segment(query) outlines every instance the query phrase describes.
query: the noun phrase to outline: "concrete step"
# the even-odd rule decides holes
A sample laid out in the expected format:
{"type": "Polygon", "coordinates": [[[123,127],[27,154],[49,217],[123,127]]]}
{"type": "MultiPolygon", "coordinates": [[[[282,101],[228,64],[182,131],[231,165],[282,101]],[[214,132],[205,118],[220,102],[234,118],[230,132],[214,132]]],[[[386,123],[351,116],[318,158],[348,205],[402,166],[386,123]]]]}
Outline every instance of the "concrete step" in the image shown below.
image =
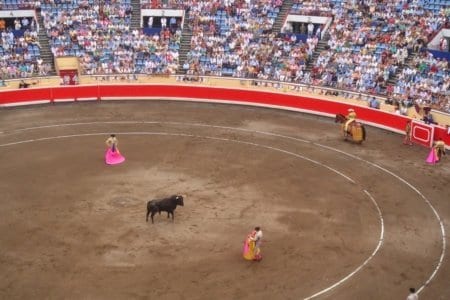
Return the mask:
{"type": "Polygon", "coordinates": [[[131,0],[132,14],[130,22],[130,28],[133,29],[139,29],[141,26],[141,7],[140,0],[131,0]]]}
{"type": "Polygon", "coordinates": [[[317,59],[320,55],[321,52],[326,49],[327,44],[328,40],[328,37],[326,37],[324,38],[318,42],[312,56],[311,60],[308,61],[306,65],[305,70],[309,72],[312,68],[317,59]]]}
{"type": "Polygon", "coordinates": [[[49,39],[49,38],[46,34],[45,26],[44,26],[42,18],[39,14],[37,14],[38,24],[39,22],[40,31],[38,35],[38,39],[40,46],[41,58],[45,64],[49,64],[51,67],[50,73],[53,75],[56,73],[55,68],[54,58],[50,48],[49,39]]]}
{"type": "Polygon", "coordinates": [[[280,33],[281,30],[284,22],[292,6],[293,2],[293,0],[285,0],[282,5],[279,12],[277,17],[273,25],[272,29],[274,33],[280,33]]]}
{"type": "Polygon", "coordinates": [[[405,60],[405,63],[397,68],[396,73],[388,79],[388,83],[394,85],[396,84],[398,80],[400,75],[406,66],[407,67],[413,67],[412,64],[412,63],[414,59],[417,55],[416,53],[412,53],[412,54],[408,56],[405,60]]]}
{"type": "MultiPolygon", "coordinates": [[[[179,53],[179,67],[177,73],[178,74],[185,74],[185,72],[182,68],[183,64],[187,61],[187,55],[191,49],[191,39],[193,34],[186,24],[185,24],[184,28],[183,28],[181,37],[179,53]]],[[[185,20],[189,20],[188,11],[185,16],[185,20]]]]}

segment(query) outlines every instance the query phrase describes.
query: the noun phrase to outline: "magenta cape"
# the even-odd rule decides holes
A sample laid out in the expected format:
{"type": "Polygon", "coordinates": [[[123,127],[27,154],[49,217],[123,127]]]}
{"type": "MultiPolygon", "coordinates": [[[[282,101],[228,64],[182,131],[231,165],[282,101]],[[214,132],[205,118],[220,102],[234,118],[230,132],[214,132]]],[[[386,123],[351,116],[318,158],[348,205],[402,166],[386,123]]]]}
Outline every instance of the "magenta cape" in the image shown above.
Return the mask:
{"type": "Polygon", "coordinates": [[[114,165],[119,164],[125,161],[125,158],[118,150],[113,152],[111,149],[108,149],[105,154],[105,160],[106,164],[110,165],[114,165]]]}
{"type": "Polygon", "coordinates": [[[426,160],[427,163],[430,164],[434,164],[439,161],[437,156],[436,154],[436,150],[432,147],[430,150],[429,154],[426,160]]]}

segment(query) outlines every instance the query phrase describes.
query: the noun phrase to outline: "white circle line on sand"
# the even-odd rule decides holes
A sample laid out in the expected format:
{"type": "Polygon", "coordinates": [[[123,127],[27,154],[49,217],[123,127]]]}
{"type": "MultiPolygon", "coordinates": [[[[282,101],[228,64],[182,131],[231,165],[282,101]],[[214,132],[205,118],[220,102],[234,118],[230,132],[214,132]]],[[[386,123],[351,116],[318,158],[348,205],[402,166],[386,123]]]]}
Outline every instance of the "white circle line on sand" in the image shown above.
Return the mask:
{"type": "Polygon", "coordinates": [[[323,148],[329,149],[346,155],[354,159],[362,161],[379,169],[392,176],[406,185],[418,194],[430,208],[435,216],[438,222],[440,227],[442,244],[441,253],[439,260],[435,268],[430,276],[422,286],[416,290],[418,295],[432,280],[436,275],[441,266],[445,256],[446,248],[446,234],[444,225],[442,220],[437,211],[429,200],[413,185],[401,177],[391,171],[376,164],[372,162],[368,161],[356,156],[334,148],[325,145],[314,143],[314,144],[323,148]]]}
{"type": "Polygon", "coordinates": [[[383,243],[384,237],[384,222],[381,210],[375,199],[373,197],[367,190],[363,190],[366,194],[371,200],[377,210],[381,229],[378,243],[376,247],[370,256],[360,265],[356,269],[340,280],[332,285],[318,292],[317,293],[306,298],[303,300],[307,300],[315,298],[330,291],[331,290],[344,282],[361,270],[365,266],[369,263],[370,260],[374,257],[381,247],[383,243]]]}
{"type": "MultiPolygon", "coordinates": [[[[190,134],[178,133],[154,132],[117,132],[117,134],[124,135],[153,135],[178,136],[213,140],[237,143],[271,150],[303,159],[323,167],[343,177],[352,183],[356,183],[354,180],[341,172],[333,168],[322,163],[299,154],[278,148],[246,141],[215,137],[190,134]]],[[[329,287],[305,299],[311,299],[327,292],[343,283],[360,271],[376,254],[381,247],[384,234],[384,226],[381,211],[374,198],[370,196],[366,190],[364,190],[374,204],[377,209],[380,220],[380,238],[376,248],[375,248],[370,256],[360,265],[353,271],[345,277],[329,287]]],[[[0,147],[5,147],[28,143],[68,138],[92,136],[104,136],[110,133],[100,132],[102,133],[92,133],[56,136],[25,140],[21,141],[4,144],[0,144],[0,147]]]]}
{"type": "Polygon", "coordinates": [[[232,130],[233,131],[239,131],[252,133],[256,133],[269,136],[281,137],[287,139],[291,139],[296,141],[300,141],[306,143],[311,143],[310,141],[278,134],[267,132],[248,129],[216,125],[212,125],[200,123],[189,123],[166,121],[162,122],[158,121],[96,121],[92,122],[66,123],[60,124],[56,124],[40,126],[21,128],[1,133],[6,134],[12,134],[25,131],[54,128],[63,127],[68,127],[88,125],[99,125],[106,124],[104,125],[116,124],[120,125],[129,124],[168,124],[186,126],[186,125],[191,126],[211,128],[232,130]]]}
{"type": "Polygon", "coordinates": [[[374,163],[343,151],[336,148],[330,147],[319,143],[315,143],[310,141],[280,134],[248,129],[225,126],[204,124],[200,123],[167,122],[157,121],[97,121],[96,122],[74,123],[58,124],[25,128],[9,131],[12,133],[20,131],[40,129],[45,128],[70,126],[87,125],[112,124],[170,124],[186,126],[193,126],[213,128],[223,129],[253,133],[257,133],[263,135],[283,138],[305,143],[310,143],[315,145],[350,157],[362,161],[379,169],[389,174],[398,180],[399,180],[405,184],[419,195],[430,208],[435,216],[440,226],[442,246],[440,258],[435,268],[432,273],[426,281],[417,291],[418,294],[429,284],[436,275],[441,266],[445,256],[446,248],[446,236],[444,224],[435,208],[427,198],[413,185],[396,174],[374,163]]]}
{"type": "MultiPolygon", "coordinates": [[[[177,136],[181,136],[199,138],[215,140],[239,143],[263,148],[269,149],[291,155],[309,161],[313,163],[321,166],[328,169],[333,172],[343,177],[352,183],[356,182],[351,178],[341,172],[322,163],[311,159],[302,155],[291,152],[281,149],[269,146],[245,141],[222,138],[207,136],[202,136],[190,134],[177,133],[157,132],[117,132],[117,134],[126,135],[156,135],[177,136]]],[[[109,135],[109,133],[102,132],[100,133],[88,133],[84,134],[64,135],[56,136],[25,140],[14,142],[0,144],[0,147],[4,147],[27,143],[59,139],[90,136],[109,135]]]]}

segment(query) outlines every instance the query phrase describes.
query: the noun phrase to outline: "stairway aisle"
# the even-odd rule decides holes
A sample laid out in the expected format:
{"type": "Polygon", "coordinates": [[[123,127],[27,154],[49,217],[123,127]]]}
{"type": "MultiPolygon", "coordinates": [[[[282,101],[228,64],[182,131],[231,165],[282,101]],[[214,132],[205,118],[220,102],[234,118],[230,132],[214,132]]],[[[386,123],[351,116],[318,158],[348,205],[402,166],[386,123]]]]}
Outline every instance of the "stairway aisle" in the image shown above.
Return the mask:
{"type": "Polygon", "coordinates": [[[400,73],[401,74],[405,67],[410,66],[411,66],[414,59],[416,58],[417,54],[418,53],[413,53],[407,57],[404,64],[399,66],[396,71],[394,75],[389,78],[388,83],[388,84],[393,85],[395,86],[399,78],[400,73]]]}
{"type": "Polygon", "coordinates": [[[131,30],[136,29],[140,29],[141,27],[141,7],[140,0],[131,0],[132,12],[132,14],[130,24],[130,28],[131,30]]]}
{"type": "Polygon", "coordinates": [[[274,33],[280,33],[280,32],[289,13],[290,9],[291,9],[293,4],[293,0],[284,0],[274,24],[273,25],[272,29],[274,33]]]}
{"type": "Polygon", "coordinates": [[[183,27],[179,52],[179,67],[177,73],[180,74],[184,74],[187,72],[183,69],[183,65],[187,60],[187,55],[188,53],[191,49],[191,44],[192,32],[188,25],[187,25],[189,18],[189,11],[186,11],[183,24],[183,27]]]}
{"type": "Polygon", "coordinates": [[[43,19],[38,13],[36,14],[39,26],[38,38],[40,46],[40,56],[43,61],[44,64],[49,64],[51,67],[49,74],[50,75],[56,75],[54,58],[52,53],[51,50],[49,42],[49,37],[47,36],[45,27],[43,23],[43,19]]]}
{"type": "Polygon", "coordinates": [[[305,71],[310,72],[314,64],[322,51],[326,48],[328,41],[326,38],[323,38],[323,39],[319,41],[313,53],[312,59],[307,62],[305,71]]]}

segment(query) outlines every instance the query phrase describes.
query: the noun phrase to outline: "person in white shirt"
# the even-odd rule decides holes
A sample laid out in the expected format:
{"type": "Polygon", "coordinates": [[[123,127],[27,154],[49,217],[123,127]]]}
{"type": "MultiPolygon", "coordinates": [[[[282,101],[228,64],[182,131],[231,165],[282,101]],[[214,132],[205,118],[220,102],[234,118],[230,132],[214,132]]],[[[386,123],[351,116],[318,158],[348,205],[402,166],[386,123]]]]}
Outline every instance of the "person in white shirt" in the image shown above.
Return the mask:
{"type": "Polygon", "coordinates": [[[313,35],[314,27],[313,23],[310,22],[307,26],[308,34],[308,36],[312,36],[313,35]]]}
{"type": "Polygon", "coordinates": [[[415,291],[415,288],[410,288],[409,290],[410,292],[407,298],[405,299],[408,300],[418,300],[419,298],[415,291]]]}
{"type": "Polygon", "coordinates": [[[255,227],[255,228],[251,236],[251,240],[255,241],[254,258],[255,261],[260,261],[262,258],[260,246],[262,241],[263,233],[260,227],[255,227]]]}
{"type": "Polygon", "coordinates": [[[152,28],[153,26],[153,16],[150,16],[148,20],[148,23],[147,24],[149,28],[152,28]]]}
{"type": "Polygon", "coordinates": [[[114,152],[118,151],[118,147],[117,149],[118,144],[118,140],[115,135],[116,134],[111,134],[109,138],[105,142],[108,148],[110,148],[112,152],[114,152]]]}

